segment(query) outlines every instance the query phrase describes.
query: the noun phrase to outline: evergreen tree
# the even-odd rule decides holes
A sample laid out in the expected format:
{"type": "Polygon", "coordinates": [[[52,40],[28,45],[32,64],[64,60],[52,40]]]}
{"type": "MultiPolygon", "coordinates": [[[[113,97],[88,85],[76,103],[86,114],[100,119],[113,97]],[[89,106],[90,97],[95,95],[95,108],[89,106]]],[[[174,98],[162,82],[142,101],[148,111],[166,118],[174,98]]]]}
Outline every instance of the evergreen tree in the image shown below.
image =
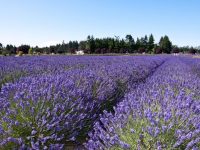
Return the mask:
{"type": "Polygon", "coordinates": [[[148,48],[149,52],[153,52],[154,44],[154,38],[152,34],[150,34],[148,42],[148,48]]]}
{"type": "Polygon", "coordinates": [[[94,53],[95,49],[95,44],[94,37],[92,36],[88,36],[87,39],[86,50],[87,48],[88,53],[94,53]]]}
{"type": "Polygon", "coordinates": [[[86,48],[86,41],[80,41],[79,44],[79,48],[77,49],[81,50],[85,50],[86,48]]]}
{"type": "Polygon", "coordinates": [[[138,52],[139,48],[141,47],[141,43],[139,38],[137,38],[135,46],[136,51],[138,52]]]}
{"type": "Polygon", "coordinates": [[[172,44],[168,37],[168,36],[165,35],[164,37],[161,37],[159,44],[159,45],[162,50],[162,52],[167,53],[167,54],[171,53],[172,48],[172,44]]]}
{"type": "Polygon", "coordinates": [[[0,54],[2,54],[3,46],[1,42],[0,45],[0,54]]]}
{"type": "Polygon", "coordinates": [[[148,38],[146,34],[145,37],[141,37],[140,42],[140,47],[139,48],[145,49],[146,52],[149,52],[147,51],[148,47],[148,38]]]}
{"type": "Polygon", "coordinates": [[[64,39],[61,45],[60,43],[58,46],[57,52],[61,54],[61,53],[65,53],[66,51],[66,47],[65,46],[64,39]]]}
{"type": "Polygon", "coordinates": [[[126,40],[127,46],[126,46],[128,50],[128,52],[133,53],[135,48],[135,43],[134,38],[130,35],[126,35],[126,40]]]}

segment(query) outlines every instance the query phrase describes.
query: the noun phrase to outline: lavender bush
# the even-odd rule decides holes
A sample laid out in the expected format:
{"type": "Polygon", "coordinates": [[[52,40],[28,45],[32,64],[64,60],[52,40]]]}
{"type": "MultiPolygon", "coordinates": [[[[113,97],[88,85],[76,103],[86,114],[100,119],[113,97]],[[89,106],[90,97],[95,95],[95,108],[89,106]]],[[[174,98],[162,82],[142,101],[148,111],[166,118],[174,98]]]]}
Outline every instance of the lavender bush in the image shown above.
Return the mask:
{"type": "Polygon", "coordinates": [[[105,110],[100,119],[95,123],[94,128],[89,134],[89,139],[87,143],[85,143],[85,147],[90,150],[99,149],[153,149],[191,149],[195,150],[200,148],[200,103],[199,99],[200,79],[196,70],[198,69],[196,63],[192,58],[171,58],[158,68],[152,76],[148,78],[144,84],[138,85],[136,89],[133,89],[127,93],[123,101],[118,104],[114,109],[114,114],[105,110]]]}
{"type": "Polygon", "coordinates": [[[9,72],[13,75],[9,80],[3,81],[0,96],[0,119],[0,148],[5,149],[63,149],[69,141],[73,141],[80,142],[84,140],[93,123],[99,119],[99,115],[105,110],[111,111],[111,108],[131,89],[135,89],[140,82],[144,82],[146,78],[152,74],[158,66],[162,64],[166,59],[166,57],[80,57],[73,57],[55,56],[53,57],[45,56],[39,57],[22,57],[22,59],[14,58],[6,58],[9,60],[0,60],[8,63],[6,68],[3,64],[1,76],[5,78],[9,72]],[[21,75],[16,75],[17,71],[21,75]]]}

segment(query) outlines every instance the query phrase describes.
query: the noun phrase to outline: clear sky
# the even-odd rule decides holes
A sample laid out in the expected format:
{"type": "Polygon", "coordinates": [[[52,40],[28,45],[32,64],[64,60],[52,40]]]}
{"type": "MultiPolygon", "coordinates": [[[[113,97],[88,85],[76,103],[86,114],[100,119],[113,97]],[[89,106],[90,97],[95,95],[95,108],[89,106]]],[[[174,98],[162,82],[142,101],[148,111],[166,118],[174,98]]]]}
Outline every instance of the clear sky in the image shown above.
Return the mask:
{"type": "Polygon", "coordinates": [[[153,33],[153,34],[157,43],[161,35],[168,35],[173,43],[180,46],[187,45],[200,46],[200,0],[0,0],[0,43],[7,44],[13,44],[17,46],[24,44],[43,46],[60,43],[64,40],[67,42],[70,40],[85,40],[88,34],[93,35],[96,37],[114,37],[115,35],[124,38],[126,34],[131,34],[134,38],[139,37],[153,33]]]}

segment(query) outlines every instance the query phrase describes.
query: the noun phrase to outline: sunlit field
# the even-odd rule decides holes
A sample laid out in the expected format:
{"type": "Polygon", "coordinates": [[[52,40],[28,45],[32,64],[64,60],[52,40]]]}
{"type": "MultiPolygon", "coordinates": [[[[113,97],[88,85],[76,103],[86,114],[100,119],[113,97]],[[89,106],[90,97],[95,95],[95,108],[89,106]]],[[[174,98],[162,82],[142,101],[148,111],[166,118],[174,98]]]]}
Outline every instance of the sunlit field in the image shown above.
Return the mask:
{"type": "Polygon", "coordinates": [[[132,150],[139,149],[144,150],[149,149],[175,149],[179,150],[186,149],[191,149],[196,150],[200,148],[200,59],[189,56],[156,55],[152,56],[44,56],[0,57],[0,149],[75,149],[102,150],[106,149],[115,150],[120,150],[127,149],[132,150]]]}

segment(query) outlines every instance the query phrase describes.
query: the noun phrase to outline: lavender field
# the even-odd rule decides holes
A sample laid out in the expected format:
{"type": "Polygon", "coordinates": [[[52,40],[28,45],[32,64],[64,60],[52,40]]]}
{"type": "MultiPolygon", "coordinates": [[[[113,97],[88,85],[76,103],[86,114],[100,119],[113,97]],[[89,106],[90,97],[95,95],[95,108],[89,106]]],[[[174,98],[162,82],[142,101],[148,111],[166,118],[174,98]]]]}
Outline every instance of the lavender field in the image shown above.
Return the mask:
{"type": "Polygon", "coordinates": [[[0,57],[0,149],[20,149],[24,150],[29,149],[35,150],[40,149],[52,149],[50,150],[68,149],[72,145],[72,149],[101,150],[178,150],[196,150],[200,149],[200,59],[189,56],[156,55],[146,56],[66,56],[37,56],[9,57],[0,57]]]}

